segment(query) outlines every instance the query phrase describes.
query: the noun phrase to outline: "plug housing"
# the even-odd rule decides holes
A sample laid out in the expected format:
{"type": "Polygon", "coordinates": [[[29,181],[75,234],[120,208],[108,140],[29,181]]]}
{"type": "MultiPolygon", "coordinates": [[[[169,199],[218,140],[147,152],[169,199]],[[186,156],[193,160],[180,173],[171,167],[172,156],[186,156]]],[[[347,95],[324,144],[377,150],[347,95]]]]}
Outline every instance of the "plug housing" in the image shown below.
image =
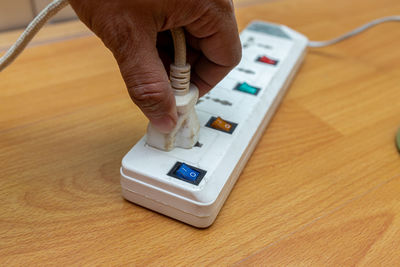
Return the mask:
{"type": "Polygon", "coordinates": [[[146,140],[146,143],[151,146],[166,151],[170,151],[175,147],[179,147],[189,149],[195,145],[199,138],[199,134],[200,126],[196,112],[194,107],[197,102],[199,94],[198,89],[194,84],[190,84],[190,87],[187,93],[182,95],[176,94],[175,97],[178,115],[178,120],[175,127],[171,133],[167,134],[159,132],[151,123],[148,124],[146,140]]]}
{"type": "Polygon", "coordinates": [[[178,66],[174,64],[171,64],[170,78],[171,86],[174,91],[175,98],[178,115],[178,120],[176,125],[172,132],[167,134],[159,132],[150,122],[147,129],[146,143],[151,146],[165,151],[169,151],[177,147],[189,149],[193,147],[197,142],[199,138],[199,134],[200,126],[196,112],[194,107],[197,102],[199,95],[198,89],[195,85],[190,83],[190,65],[178,66]]]}

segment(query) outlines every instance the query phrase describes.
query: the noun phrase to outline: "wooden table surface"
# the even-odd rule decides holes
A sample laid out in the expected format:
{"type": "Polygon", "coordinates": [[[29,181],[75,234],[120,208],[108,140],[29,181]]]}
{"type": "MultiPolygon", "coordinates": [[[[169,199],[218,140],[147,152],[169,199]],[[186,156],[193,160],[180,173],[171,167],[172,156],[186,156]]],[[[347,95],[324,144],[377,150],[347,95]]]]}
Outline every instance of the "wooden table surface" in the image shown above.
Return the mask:
{"type": "MultiPolygon", "coordinates": [[[[11,66],[0,75],[0,265],[122,265],[129,264],[142,266],[179,265],[320,265],[345,266],[357,264],[366,266],[377,265],[393,266],[400,263],[400,158],[394,144],[395,134],[400,124],[400,23],[387,23],[343,43],[326,48],[309,49],[304,63],[285,98],[213,225],[202,231],[125,201],[121,196],[119,173],[121,158],[145,133],[147,120],[130,101],[113,58],[98,40],[75,22],[65,26],[49,26],[38,40],[11,66]],[[62,37],[63,31],[71,33],[73,38],[62,37]],[[50,42],[53,35],[58,42],[50,42]]],[[[283,0],[271,2],[251,1],[237,5],[237,17],[240,30],[253,19],[271,21],[287,25],[314,39],[329,39],[378,17],[400,14],[400,2],[396,0],[283,0]]],[[[14,40],[10,34],[1,34],[0,44],[4,45],[14,40]]]]}

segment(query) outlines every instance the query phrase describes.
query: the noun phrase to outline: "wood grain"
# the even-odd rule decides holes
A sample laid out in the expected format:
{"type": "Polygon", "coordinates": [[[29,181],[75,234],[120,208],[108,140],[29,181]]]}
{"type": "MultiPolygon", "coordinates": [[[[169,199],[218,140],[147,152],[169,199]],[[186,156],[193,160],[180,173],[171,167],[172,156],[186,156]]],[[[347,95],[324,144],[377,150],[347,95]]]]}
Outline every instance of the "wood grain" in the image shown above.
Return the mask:
{"type": "Polygon", "coordinates": [[[305,227],[294,232],[271,244],[257,253],[241,261],[236,265],[247,266],[286,266],[290,265],[343,266],[359,265],[368,266],[397,266],[400,261],[398,250],[400,246],[399,235],[400,235],[398,215],[400,211],[398,192],[400,185],[400,176],[394,176],[361,195],[350,200],[344,205],[321,217],[309,222],[305,227]]]}
{"type": "MultiPolygon", "coordinates": [[[[40,45],[55,42],[59,42],[65,40],[92,35],[92,34],[89,30],[84,24],[77,20],[70,21],[56,24],[49,24],[45,25],[45,30],[41,30],[34,38],[29,44],[28,47],[40,45]]],[[[0,33],[0,52],[7,50],[17,39],[20,35],[24,29],[16,30],[0,33]]]]}
{"type": "MultiPolygon", "coordinates": [[[[394,144],[395,133],[400,125],[400,37],[399,24],[387,23],[350,40],[328,48],[309,50],[306,59],[289,92],[260,142],[213,226],[201,231],[123,200],[120,193],[119,172],[121,157],[144,135],[147,120],[130,101],[113,58],[96,37],[90,36],[30,47],[18,60],[0,75],[0,265],[108,265],[168,266],[181,265],[365,265],[394,265],[399,262],[400,214],[400,158],[394,144]]],[[[341,0],[328,2],[323,0],[284,0],[240,6],[236,13],[240,30],[251,20],[258,19],[285,24],[315,39],[328,39],[378,17],[400,13],[400,2],[393,0],[341,0]]],[[[6,43],[7,36],[0,34],[0,43],[6,43]]]]}

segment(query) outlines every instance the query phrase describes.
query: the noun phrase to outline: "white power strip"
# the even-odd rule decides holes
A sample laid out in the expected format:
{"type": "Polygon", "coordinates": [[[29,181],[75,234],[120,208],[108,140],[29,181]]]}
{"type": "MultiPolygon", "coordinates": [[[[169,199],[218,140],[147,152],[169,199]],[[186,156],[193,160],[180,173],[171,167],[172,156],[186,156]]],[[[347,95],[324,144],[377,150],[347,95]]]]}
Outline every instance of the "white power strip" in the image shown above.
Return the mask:
{"type": "Polygon", "coordinates": [[[257,21],[250,24],[240,35],[243,48],[243,56],[239,65],[208,94],[199,99],[196,107],[201,127],[198,145],[190,149],[175,148],[170,153],[147,146],[144,137],[132,148],[122,160],[121,175],[122,194],[127,200],[197,227],[207,227],[212,224],[259,140],[264,130],[282,99],[304,56],[308,42],[306,37],[284,26],[257,21]]]}
{"type": "MultiPolygon", "coordinates": [[[[200,99],[196,108],[201,124],[199,145],[189,150],[177,148],[169,152],[160,151],[145,144],[145,137],[140,140],[123,159],[121,170],[121,182],[123,195],[126,199],[197,227],[206,227],[212,224],[269,121],[274,113],[303,58],[307,46],[312,47],[322,47],[334,44],[356,35],[372,27],[385,22],[400,21],[400,16],[390,16],[374,20],[350,32],[331,40],[308,42],[306,37],[284,26],[263,22],[253,22],[240,34],[243,47],[243,57],[241,63],[221,82],[208,94],[200,99]]],[[[68,4],[68,0],[54,0],[38,14],[12,46],[0,59],[0,71],[7,67],[23,50],[48,19],[68,4]]]]}

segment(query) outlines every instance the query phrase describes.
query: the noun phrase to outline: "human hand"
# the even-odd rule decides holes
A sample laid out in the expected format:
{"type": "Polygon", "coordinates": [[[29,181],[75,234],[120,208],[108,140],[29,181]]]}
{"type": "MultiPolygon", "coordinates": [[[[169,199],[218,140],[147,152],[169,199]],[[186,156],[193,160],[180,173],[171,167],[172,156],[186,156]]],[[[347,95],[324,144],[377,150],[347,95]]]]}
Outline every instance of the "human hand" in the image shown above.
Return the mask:
{"type": "Polygon", "coordinates": [[[140,108],[156,128],[162,132],[167,133],[173,129],[177,120],[177,114],[174,95],[170,86],[167,73],[174,54],[172,38],[167,30],[177,27],[184,27],[186,34],[188,63],[192,65],[191,80],[199,89],[200,95],[204,94],[212,88],[241,60],[241,47],[235,18],[233,5],[231,0],[79,0],[68,0],[80,19],[95,33],[112,52],[117,62],[131,98],[140,108]]]}

